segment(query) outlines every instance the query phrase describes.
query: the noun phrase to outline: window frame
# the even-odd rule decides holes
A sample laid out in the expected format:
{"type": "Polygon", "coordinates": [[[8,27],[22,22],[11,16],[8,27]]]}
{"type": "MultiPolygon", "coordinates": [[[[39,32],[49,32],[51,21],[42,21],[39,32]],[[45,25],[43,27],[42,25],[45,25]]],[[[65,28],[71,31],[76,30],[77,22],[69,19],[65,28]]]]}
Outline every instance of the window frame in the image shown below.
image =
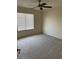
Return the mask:
{"type": "Polygon", "coordinates": [[[18,12],[17,15],[17,31],[22,31],[29,30],[33,30],[35,27],[34,21],[36,21],[34,19],[34,14],[32,13],[22,13],[18,12]],[[25,28],[26,29],[23,29],[19,28],[18,23],[18,14],[23,14],[25,17],[26,17],[28,17],[24,15],[28,15],[29,14],[33,16],[33,17],[32,21],[33,20],[32,24],[33,22],[32,28],[30,28],[26,26],[27,22],[26,21],[27,19],[26,18],[24,19],[25,21],[25,26],[24,24],[25,28]]]}

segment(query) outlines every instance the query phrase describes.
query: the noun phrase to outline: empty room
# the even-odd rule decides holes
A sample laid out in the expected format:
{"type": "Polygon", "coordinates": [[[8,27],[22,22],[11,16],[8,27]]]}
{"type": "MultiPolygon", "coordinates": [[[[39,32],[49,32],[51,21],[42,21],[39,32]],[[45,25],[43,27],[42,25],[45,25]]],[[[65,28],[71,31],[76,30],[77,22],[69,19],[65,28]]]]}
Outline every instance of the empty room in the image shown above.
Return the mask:
{"type": "Polygon", "coordinates": [[[62,59],[62,0],[17,0],[17,59],[62,59]]]}

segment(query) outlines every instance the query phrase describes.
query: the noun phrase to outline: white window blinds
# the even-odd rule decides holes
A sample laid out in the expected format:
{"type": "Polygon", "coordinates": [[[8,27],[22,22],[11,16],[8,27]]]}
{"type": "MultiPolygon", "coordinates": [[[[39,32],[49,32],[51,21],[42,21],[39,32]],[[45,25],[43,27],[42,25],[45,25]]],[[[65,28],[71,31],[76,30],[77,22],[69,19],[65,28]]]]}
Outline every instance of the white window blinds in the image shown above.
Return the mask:
{"type": "Polygon", "coordinates": [[[27,30],[34,29],[34,15],[32,14],[18,13],[17,14],[17,19],[18,31],[27,30]]]}

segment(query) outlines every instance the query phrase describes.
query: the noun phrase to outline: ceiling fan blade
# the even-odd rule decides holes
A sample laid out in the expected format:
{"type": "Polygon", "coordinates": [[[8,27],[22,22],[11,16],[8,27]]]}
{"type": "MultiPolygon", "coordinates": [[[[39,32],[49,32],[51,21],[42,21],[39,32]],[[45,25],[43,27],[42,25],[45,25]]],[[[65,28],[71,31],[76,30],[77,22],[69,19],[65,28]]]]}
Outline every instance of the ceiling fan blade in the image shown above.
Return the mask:
{"type": "Polygon", "coordinates": [[[41,7],[48,8],[52,8],[52,6],[43,6],[41,7]]]}
{"type": "Polygon", "coordinates": [[[48,5],[46,3],[42,3],[41,6],[48,5]]]}

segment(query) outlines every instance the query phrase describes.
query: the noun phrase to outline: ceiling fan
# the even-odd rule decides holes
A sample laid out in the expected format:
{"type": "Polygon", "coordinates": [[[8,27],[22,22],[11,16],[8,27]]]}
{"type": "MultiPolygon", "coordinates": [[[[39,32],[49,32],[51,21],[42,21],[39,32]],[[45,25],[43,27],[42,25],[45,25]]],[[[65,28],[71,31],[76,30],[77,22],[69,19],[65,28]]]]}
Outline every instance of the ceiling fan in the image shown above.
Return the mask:
{"type": "MultiPolygon", "coordinates": [[[[43,8],[52,8],[52,6],[47,6],[47,3],[41,3],[41,0],[38,0],[38,6],[36,6],[40,8],[40,10],[43,10],[43,8]]],[[[34,8],[35,8],[35,7],[34,6],[34,8]]]]}

